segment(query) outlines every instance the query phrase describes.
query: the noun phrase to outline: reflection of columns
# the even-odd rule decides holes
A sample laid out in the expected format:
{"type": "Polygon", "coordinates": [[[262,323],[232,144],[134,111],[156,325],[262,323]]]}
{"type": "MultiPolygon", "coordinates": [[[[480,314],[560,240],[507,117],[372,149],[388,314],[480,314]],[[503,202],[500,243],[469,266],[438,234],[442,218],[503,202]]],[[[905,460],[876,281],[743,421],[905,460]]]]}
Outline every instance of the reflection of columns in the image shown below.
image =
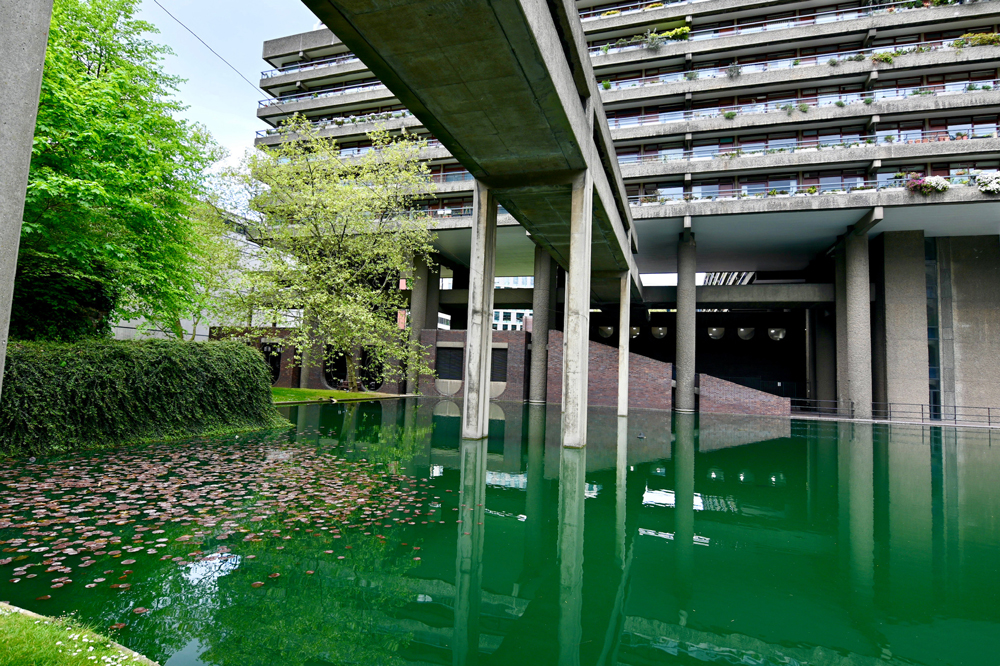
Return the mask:
{"type": "Polygon", "coordinates": [[[687,413],[674,414],[675,442],[672,454],[675,472],[675,527],[674,544],[676,551],[676,590],[679,612],[678,624],[686,626],[689,607],[691,603],[693,566],[694,529],[695,415],[687,413]]]}
{"type": "Polygon", "coordinates": [[[457,535],[454,616],[454,629],[452,645],[454,666],[473,666],[478,663],[479,651],[479,624],[481,597],[482,558],[483,554],[487,444],[486,439],[462,439],[460,457],[461,491],[457,535]]]}
{"type": "Polygon", "coordinates": [[[544,467],[546,420],[546,409],[544,405],[529,404],[527,408],[528,426],[528,452],[526,490],[525,553],[525,573],[536,570],[543,559],[541,551],[542,531],[544,520],[544,467]]]}
{"type": "Polygon", "coordinates": [[[0,9],[0,23],[3,27],[3,38],[0,42],[0,56],[5,64],[5,86],[0,108],[3,118],[3,131],[0,135],[0,384],[1,388],[6,357],[8,332],[26,189],[52,4],[52,0],[28,0],[19,2],[4,2],[0,9]]]}
{"type": "Polygon", "coordinates": [[[616,475],[616,501],[617,553],[618,559],[624,566],[625,556],[626,526],[626,499],[628,463],[628,452],[627,448],[628,438],[628,416],[619,416],[617,426],[616,475]]]}
{"type": "Polygon", "coordinates": [[[627,416],[628,412],[629,384],[629,344],[631,335],[630,330],[631,274],[627,271],[621,275],[620,296],[619,343],[618,372],[618,416],[627,416]]]}
{"type": "Polygon", "coordinates": [[[696,245],[694,235],[688,228],[680,236],[678,251],[677,304],[676,325],[676,389],[675,410],[683,412],[693,412],[695,408],[695,395],[694,391],[695,373],[696,301],[696,245]]]}
{"type": "Polygon", "coordinates": [[[569,269],[566,282],[566,325],[564,337],[562,443],[563,447],[582,447],[586,445],[588,390],[589,337],[593,194],[593,180],[589,171],[583,171],[573,183],[571,206],[569,264],[569,269]]]}
{"type": "Polygon", "coordinates": [[[580,647],[582,635],[582,592],[584,532],[584,504],[586,480],[586,448],[562,448],[560,457],[558,552],[560,569],[559,598],[560,613],[558,630],[559,666],[578,666],[580,662],[580,647]]]}
{"type": "MultiPolygon", "coordinates": [[[[407,282],[411,292],[410,303],[410,326],[409,337],[412,342],[420,343],[421,332],[426,326],[426,322],[428,295],[428,278],[429,272],[427,262],[422,258],[414,258],[412,268],[412,273],[407,282]]],[[[411,368],[407,374],[407,393],[414,393],[418,391],[416,370],[411,368]]]]}
{"type": "Polygon", "coordinates": [[[550,292],[554,288],[551,283],[552,269],[552,261],[549,253],[538,245],[534,251],[534,271],[532,312],[531,359],[529,385],[529,403],[546,403],[548,353],[548,335],[550,327],[550,292]]]}
{"type": "Polygon", "coordinates": [[[874,568],[874,486],[873,437],[871,424],[840,423],[838,455],[840,461],[840,528],[841,542],[846,546],[846,558],[850,595],[848,601],[852,614],[862,625],[863,630],[867,627],[873,608],[874,568]]]}
{"type": "Polygon", "coordinates": [[[462,437],[475,439],[488,436],[488,414],[490,394],[490,370],[497,211],[497,204],[492,191],[477,179],[474,189],[474,217],[472,229],[468,314],[468,328],[466,336],[466,354],[462,424],[462,437]]]}
{"type": "Polygon", "coordinates": [[[437,330],[439,317],[440,305],[440,290],[441,270],[439,264],[428,270],[426,313],[424,324],[424,328],[427,329],[437,330]]]}
{"type": "Polygon", "coordinates": [[[859,235],[852,233],[845,238],[846,254],[846,313],[848,346],[847,351],[847,373],[849,397],[853,404],[855,418],[872,418],[872,361],[871,338],[871,313],[868,238],[866,233],[859,235]]]}

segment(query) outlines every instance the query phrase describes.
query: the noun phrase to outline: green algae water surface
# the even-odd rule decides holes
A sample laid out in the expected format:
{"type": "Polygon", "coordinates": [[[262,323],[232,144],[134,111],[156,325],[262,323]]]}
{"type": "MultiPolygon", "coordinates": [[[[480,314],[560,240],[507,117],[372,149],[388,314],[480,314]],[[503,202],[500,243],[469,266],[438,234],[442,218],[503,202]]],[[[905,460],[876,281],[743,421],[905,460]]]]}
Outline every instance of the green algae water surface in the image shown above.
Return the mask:
{"type": "Polygon", "coordinates": [[[71,614],[167,666],[219,665],[430,664],[574,665],[703,664],[854,666],[871,664],[1000,665],[1000,446],[1000,432],[942,427],[881,426],[765,418],[637,412],[626,418],[591,409],[586,450],[560,450],[558,408],[494,403],[488,441],[461,441],[457,403],[429,399],[288,408],[295,429],[284,431],[0,463],[0,599],[47,615],[71,614]]]}

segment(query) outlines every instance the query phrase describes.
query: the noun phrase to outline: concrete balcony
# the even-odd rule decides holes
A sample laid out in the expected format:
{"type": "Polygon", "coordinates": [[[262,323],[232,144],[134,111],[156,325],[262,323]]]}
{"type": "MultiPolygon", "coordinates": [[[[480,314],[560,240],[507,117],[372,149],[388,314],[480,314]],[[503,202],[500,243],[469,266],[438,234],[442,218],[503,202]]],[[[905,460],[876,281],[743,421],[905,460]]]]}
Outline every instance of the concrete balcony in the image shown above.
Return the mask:
{"type": "Polygon", "coordinates": [[[264,100],[268,104],[257,109],[257,117],[273,125],[297,113],[308,114],[321,111],[379,106],[398,103],[391,91],[381,84],[372,84],[372,88],[358,91],[316,91],[295,96],[286,100],[264,100]]]}
{"type": "MultiPolygon", "coordinates": [[[[407,112],[398,111],[375,114],[369,119],[353,122],[347,119],[338,119],[341,123],[336,120],[317,121],[313,124],[318,127],[320,137],[331,137],[340,140],[360,140],[366,137],[368,133],[377,128],[392,130],[405,129],[409,130],[422,128],[421,122],[407,112]],[[390,117],[401,113],[403,117],[390,117]]],[[[279,129],[258,130],[254,145],[274,145],[281,142],[279,129]]]]}
{"type": "Polygon", "coordinates": [[[284,88],[293,88],[298,84],[302,84],[308,90],[309,85],[316,86],[331,82],[340,77],[369,72],[368,67],[356,58],[352,57],[349,59],[337,60],[326,63],[312,63],[299,69],[295,69],[285,72],[274,70],[270,72],[263,72],[260,82],[260,88],[269,92],[284,88]]]}
{"type": "Polygon", "coordinates": [[[904,143],[853,144],[845,147],[831,146],[824,148],[799,146],[752,154],[732,153],[703,158],[663,160],[654,158],[633,163],[620,163],[623,178],[640,179],[689,174],[735,174],[752,172],[816,168],[833,169],[856,165],[871,165],[873,161],[910,163],[917,162],[971,160],[1000,155],[1000,139],[994,137],[966,140],[935,141],[904,143]]]}
{"type": "Polygon", "coordinates": [[[343,52],[347,49],[341,40],[328,29],[324,28],[265,41],[263,45],[262,59],[278,67],[280,61],[284,64],[299,59],[300,54],[315,59],[327,51],[338,51],[343,52]]]}
{"type": "Polygon", "coordinates": [[[602,102],[607,106],[613,107],[655,99],[661,101],[673,98],[680,101],[688,94],[702,98],[713,93],[732,95],[738,95],[745,91],[752,91],[756,94],[776,88],[787,88],[795,82],[801,87],[867,81],[917,74],[922,75],[936,68],[954,71],[958,65],[963,70],[977,67],[994,69],[1000,58],[1000,47],[969,47],[962,49],[945,49],[924,53],[911,53],[895,57],[892,64],[873,63],[865,51],[858,51],[867,57],[862,61],[839,60],[836,66],[828,65],[831,56],[824,56],[815,64],[807,62],[796,66],[789,65],[769,71],[743,73],[733,79],[717,68],[705,70],[704,75],[697,69],[692,71],[698,75],[693,81],[685,78],[684,73],[671,74],[672,81],[657,83],[655,79],[637,80],[633,83],[621,82],[611,89],[601,91],[602,102]]]}
{"type": "Polygon", "coordinates": [[[858,35],[872,31],[897,32],[902,28],[939,27],[945,25],[957,29],[979,25],[987,19],[996,19],[1000,14],[1000,2],[986,1],[974,4],[944,6],[883,13],[829,23],[795,24],[792,19],[783,22],[789,27],[746,34],[721,34],[713,38],[698,39],[694,31],[690,40],[665,43],[656,49],[639,46],[626,46],[616,51],[613,47],[607,54],[592,50],[592,63],[595,70],[615,66],[639,66],[645,63],[691,54],[733,53],[743,50],[796,42],[810,42],[852,34],[858,35]]]}
{"type": "Polygon", "coordinates": [[[762,112],[738,112],[731,118],[724,117],[725,110],[698,110],[698,118],[658,123],[654,117],[640,124],[615,128],[614,119],[610,119],[612,126],[612,137],[616,142],[620,141],[710,132],[752,130],[767,131],[780,127],[787,127],[843,121],[855,124],[869,120],[876,116],[883,120],[910,115],[944,115],[949,112],[980,113],[1000,108],[1000,90],[926,95],[915,95],[900,99],[881,99],[869,104],[858,102],[846,103],[842,108],[833,103],[823,106],[809,106],[805,113],[793,107],[791,113],[780,108],[770,108],[762,112]]]}

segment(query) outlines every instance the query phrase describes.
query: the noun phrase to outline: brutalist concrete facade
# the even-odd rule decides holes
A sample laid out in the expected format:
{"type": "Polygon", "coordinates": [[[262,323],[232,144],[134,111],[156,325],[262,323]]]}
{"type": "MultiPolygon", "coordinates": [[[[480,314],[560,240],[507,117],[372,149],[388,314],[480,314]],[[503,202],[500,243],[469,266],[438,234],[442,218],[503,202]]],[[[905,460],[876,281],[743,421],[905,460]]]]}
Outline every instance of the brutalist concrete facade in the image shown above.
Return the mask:
{"type": "MultiPolygon", "coordinates": [[[[641,273],[675,273],[680,231],[689,227],[698,239],[696,271],[710,274],[753,272],[757,284],[806,283],[836,287],[836,303],[815,300],[795,305],[808,338],[800,372],[784,379],[803,388],[793,397],[840,402],[860,415],[884,416],[894,405],[921,405],[932,415],[947,407],[999,407],[1000,293],[1000,197],[980,190],[974,176],[1000,169],[1000,41],[1000,1],[871,4],[710,0],[703,2],[576,2],[580,22],[571,29],[585,35],[605,114],[628,195],[639,241],[635,257],[641,273]],[[949,189],[922,194],[905,188],[911,174],[946,178],[949,189]],[[929,307],[940,321],[928,321],[929,307]]],[[[263,57],[275,69],[262,73],[261,87],[273,96],[262,101],[257,116],[274,127],[296,111],[314,120],[350,154],[367,150],[365,134],[377,125],[423,133],[421,124],[328,29],[266,41],[263,57]]],[[[426,157],[440,192],[427,205],[446,228],[467,228],[474,180],[430,135],[426,157]]],[[[648,312],[676,307],[674,300],[647,301],[644,329],[658,324],[648,312]]],[[[614,306],[601,305],[607,312],[590,317],[593,330],[617,321],[614,306]]],[[[735,335],[743,303],[733,303],[726,335],[735,335]]],[[[260,131],[258,145],[279,140],[272,130],[260,131]]],[[[699,344],[695,357],[713,353],[710,345],[699,344]]],[[[764,302],[755,311],[788,311],[764,302]]]]}

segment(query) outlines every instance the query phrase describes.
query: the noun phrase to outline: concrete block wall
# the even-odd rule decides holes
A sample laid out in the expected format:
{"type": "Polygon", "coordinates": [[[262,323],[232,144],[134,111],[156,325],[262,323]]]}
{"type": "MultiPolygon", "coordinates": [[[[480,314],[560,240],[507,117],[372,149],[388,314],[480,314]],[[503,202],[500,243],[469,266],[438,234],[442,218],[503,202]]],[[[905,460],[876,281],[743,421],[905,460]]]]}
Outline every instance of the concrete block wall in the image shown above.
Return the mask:
{"type": "Polygon", "coordinates": [[[738,414],[769,416],[790,416],[791,412],[790,398],[785,398],[753,389],[704,374],[699,374],[700,390],[699,411],[703,413],[738,414]]]}
{"type": "MultiPolygon", "coordinates": [[[[635,409],[672,410],[672,364],[631,353],[629,359],[629,407],[635,409]]],[[[588,386],[588,404],[592,406],[616,407],[618,384],[618,348],[591,341],[589,355],[588,386]]],[[[547,385],[547,403],[560,403],[562,399],[563,332],[550,330],[547,385]]]]}
{"type": "MultiPolygon", "coordinates": [[[[527,334],[523,331],[493,331],[493,343],[505,344],[508,352],[507,363],[507,381],[503,392],[492,399],[508,401],[524,401],[526,396],[528,365],[527,334]]],[[[421,344],[428,348],[428,363],[432,369],[436,368],[436,362],[438,343],[460,343],[465,346],[466,330],[446,330],[424,329],[421,333],[421,344]]],[[[438,390],[434,376],[421,374],[418,383],[421,394],[434,397],[441,396],[459,399],[464,396],[464,386],[460,387],[457,392],[448,396],[438,390]]]]}

